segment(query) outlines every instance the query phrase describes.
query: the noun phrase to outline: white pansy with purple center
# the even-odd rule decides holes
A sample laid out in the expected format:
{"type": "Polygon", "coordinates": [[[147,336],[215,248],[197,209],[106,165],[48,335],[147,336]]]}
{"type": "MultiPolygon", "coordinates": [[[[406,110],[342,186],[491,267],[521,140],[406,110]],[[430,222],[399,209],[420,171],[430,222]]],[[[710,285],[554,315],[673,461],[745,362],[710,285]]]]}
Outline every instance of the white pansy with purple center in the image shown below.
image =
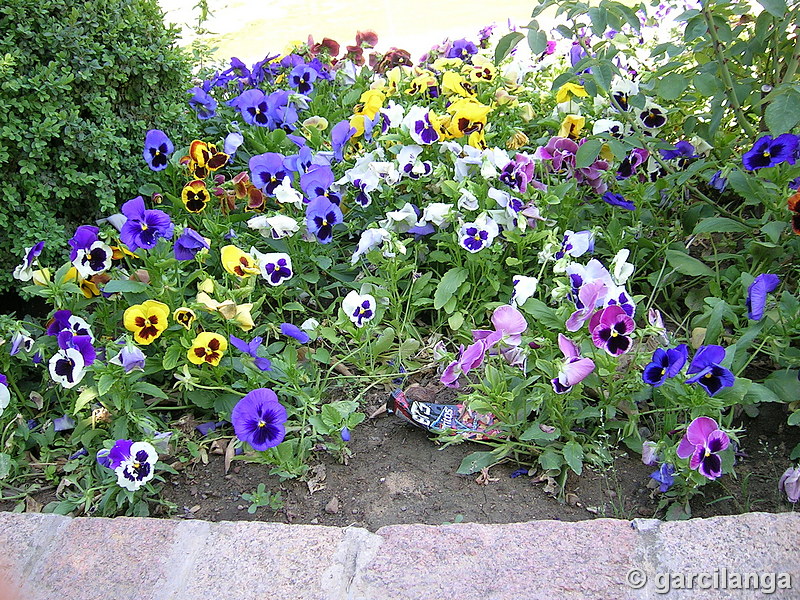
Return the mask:
{"type": "Polygon", "coordinates": [[[535,277],[520,275],[516,275],[512,278],[514,289],[511,298],[511,303],[519,307],[523,305],[529,298],[533,296],[537,289],[538,283],[538,279],[535,277]]]}
{"type": "Polygon", "coordinates": [[[264,279],[273,286],[277,286],[290,279],[293,275],[292,265],[290,256],[285,253],[261,253],[254,248],[250,248],[250,254],[256,257],[261,270],[261,274],[264,279]]]}
{"type": "Polygon", "coordinates": [[[461,245],[471,253],[475,253],[491,245],[492,242],[499,232],[499,228],[496,222],[489,217],[483,212],[474,222],[466,223],[461,226],[459,234],[459,241],[461,245]]]}
{"type": "Polygon", "coordinates": [[[567,255],[575,258],[579,257],[588,252],[593,252],[594,248],[594,233],[588,230],[576,232],[567,229],[564,235],[561,248],[555,255],[555,259],[560,259],[567,255]]]}
{"type": "Polygon", "coordinates": [[[76,250],[77,255],[73,264],[80,276],[85,279],[97,274],[103,273],[111,267],[113,251],[110,246],[99,240],[93,243],[87,248],[80,248],[76,250]]]}
{"type": "Polygon", "coordinates": [[[428,161],[423,161],[418,158],[423,149],[417,145],[409,145],[402,148],[398,154],[397,159],[400,171],[404,176],[415,179],[432,174],[432,164],[428,161]]]}
{"type": "Polygon", "coordinates": [[[351,264],[355,264],[362,255],[379,246],[390,239],[390,234],[385,228],[371,228],[363,231],[361,235],[357,249],[353,254],[351,260],[351,264]]]}
{"type": "Polygon", "coordinates": [[[154,447],[149,442],[135,442],[130,447],[130,455],[116,467],[115,471],[118,485],[130,491],[136,491],[153,478],[155,473],[155,465],[158,459],[158,455],[154,447]]]}
{"type": "Polygon", "coordinates": [[[369,294],[360,294],[353,290],[346,295],[342,302],[342,308],[352,322],[359,328],[363,326],[374,318],[376,303],[375,298],[369,294]]]}
{"type": "Polygon", "coordinates": [[[83,356],[79,350],[75,348],[60,348],[51,358],[49,362],[49,370],[52,380],[68,390],[80,383],[85,374],[85,361],[83,356]]]}
{"type": "Polygon", "coordinates": [[[410,130],[408,131],[416,144],[428,145],[433,143],[439,141],[440,137],[436,129],[431,122],[428,109],[420,106],[414,106],[409,111],[402,123],[410,130]]]}
{"type": "Polygon", "coordinates": [[[13,273],[13,277],[24,282],[30,281],[33,277],[35,259],[41,254],[44,246],[44,242],[38,242],[35,246],[25,248],[25,257],[22,263],[15,268],[13,273]]]}

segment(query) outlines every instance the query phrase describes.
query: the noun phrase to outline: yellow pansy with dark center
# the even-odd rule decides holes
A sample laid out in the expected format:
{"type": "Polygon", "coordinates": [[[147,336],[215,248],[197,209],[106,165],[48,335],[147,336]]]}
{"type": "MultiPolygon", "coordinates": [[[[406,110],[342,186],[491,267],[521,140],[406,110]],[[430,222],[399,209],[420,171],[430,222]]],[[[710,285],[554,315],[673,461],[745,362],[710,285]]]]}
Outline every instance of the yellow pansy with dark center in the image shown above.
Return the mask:
{"type": "Polygon", "coordinates": [[[186,210],[192,213],[199,213],[203,211],[210,198],[205,182],[201,180],[195,180],[186,184],[182,190],[181,195],[186,210]]]}
{"type": "Polygon", "coordinates": [[[227,272],[242,278],[260,273],[259,267],[254,258],[232,244],[221,248],[221,259],[223,267],[227,272]]]}
{"type": "Polygon", "coordinates": [[[192,324],[196,318],[194,311],[186,307],[180,307],[174,311],[173,318],[182,326],[188,330],[190,330],[192,324]]]}
{"type": "Polygon", "coordinates": [[[124,327],[133,333],[135,341],[144,345],[148,345],[158,338],[168,325],[169,308],[166,304],[153,300],[148,300],[141,304],[128,307],[123,316],[124,327]]]}
{"type": "Polygon", "coordinates": [[[187,358],[194,364],[198,365],[206,363],[214,366],[218,365],[224,353],[227,349],[228,343],[224,337],[216,333],[210,332],[201,332],[195,339],[191,347],[187,353],[187,358]]]}

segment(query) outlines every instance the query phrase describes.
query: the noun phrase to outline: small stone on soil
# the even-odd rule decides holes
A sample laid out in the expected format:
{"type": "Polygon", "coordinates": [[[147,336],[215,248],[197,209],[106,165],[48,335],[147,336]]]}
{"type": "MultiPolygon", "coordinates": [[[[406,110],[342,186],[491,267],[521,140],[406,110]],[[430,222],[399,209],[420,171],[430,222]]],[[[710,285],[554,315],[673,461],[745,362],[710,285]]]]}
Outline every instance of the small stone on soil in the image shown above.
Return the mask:
{"type": "Polygon", "coordinates": [[[339,502],[338,498],[334,495],[324,507],[325,512],[329,514],[336,514],[339,510],[339,502]]]}

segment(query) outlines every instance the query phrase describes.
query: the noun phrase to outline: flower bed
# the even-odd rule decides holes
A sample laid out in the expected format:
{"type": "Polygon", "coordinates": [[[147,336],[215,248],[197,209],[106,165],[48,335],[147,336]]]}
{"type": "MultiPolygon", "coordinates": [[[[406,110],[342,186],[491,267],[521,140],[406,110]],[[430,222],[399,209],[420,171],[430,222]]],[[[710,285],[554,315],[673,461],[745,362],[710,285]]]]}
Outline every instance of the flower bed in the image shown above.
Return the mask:
{"type": "MultiPolygon", "coordinates": [[[[684,42],[650,43],[653,22],[614,2],[592,10],[589,24],[571,16],[578,4],[558,3],[567,18],[552,43],[533,20],[528,27],[531,55],[513,48],[524,36],[514,31],[495,40],[487,28],[476,42],[460,40],[435,48],[415,67],[404,50],[374,54],[375,34],[362,32],[345,51],[328,38],[247,66],[236,60],[191,88],[189,104],[205,126],[203,140],[174,140],[168,131],[146,131],[140,162],[152,171],[152,181],[100,223],[79,227],[68,242],[69,260],[58,268],[38,263],[44,241],[31,248],[13,275],[54,307],[47,321],[3,319],[7,351],[0,357],[3,439],[0,478],[15,487],[35,473],[59,487],[49,511],[147,515],[167,474],[208,453],[210,446],[174,418],[190,410],[202,433],[230,422],[235,436],[213,440],[226,459],[265,463],[278,479],[308,478],[312,451],[321,447],[346,463],[351,439],[365,418],[360,400],[377,385],[396,389],[387,407],[447,443],[473,439],[488,447],[464,457],[458,473],[477,473],[506,460],[540,472],[563,493],[570,478],[611,463],[616,447],[640,453],[670,517],[686,516],[690,499],[711,482],[734,476],[742,413],[753,416],[764,401],[788,405],[788,425],[797,425],[800,302],[796,299],[799,152],[792,103],[800,93],[785,32],[797,10],[771,4],[753,20],[726,6],[692,7],[679,16],[684,42]],[[432,371],[457,399],[437,403],[409,385],[432,371]],[[720,38],[738,42],[742,65],[728,62],[720,38]],[[760,47],[774,48],[773,61],[762,61],[760,47]]],[[[799,446],[790,452],[779,484],[793,503],[800,492],[799,446]]]]}

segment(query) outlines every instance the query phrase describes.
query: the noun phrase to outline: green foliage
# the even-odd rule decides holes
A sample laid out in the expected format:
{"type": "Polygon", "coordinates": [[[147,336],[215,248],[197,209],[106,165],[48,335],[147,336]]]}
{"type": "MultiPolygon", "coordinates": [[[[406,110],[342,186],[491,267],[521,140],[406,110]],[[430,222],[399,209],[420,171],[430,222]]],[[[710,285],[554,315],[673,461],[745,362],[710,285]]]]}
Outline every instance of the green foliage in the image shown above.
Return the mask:
{"type": "MultiPolygon", "coordinates": [[[[0,290],[8,288],[13,267],[19,263],[25,247],[43,241],[70,238],[77,224],[93,221],[99,214],[113,212],[115,205],[136,195],[136,190],[148,174],[140,153],[147,129],[167,128],[172,135],[189,126],[183,116],[190,71],[189,59],[176,45],[178,30],[165,27],[156,0],[89,0],[79,5],[62,0],[9,0],[0,7],[0,112],[4,116],[0,131],[0,230],[6,233],[0,251],[0,290]]],[[[53,257],[59,243],[46,246],[44,256],[53,257]]]]}

